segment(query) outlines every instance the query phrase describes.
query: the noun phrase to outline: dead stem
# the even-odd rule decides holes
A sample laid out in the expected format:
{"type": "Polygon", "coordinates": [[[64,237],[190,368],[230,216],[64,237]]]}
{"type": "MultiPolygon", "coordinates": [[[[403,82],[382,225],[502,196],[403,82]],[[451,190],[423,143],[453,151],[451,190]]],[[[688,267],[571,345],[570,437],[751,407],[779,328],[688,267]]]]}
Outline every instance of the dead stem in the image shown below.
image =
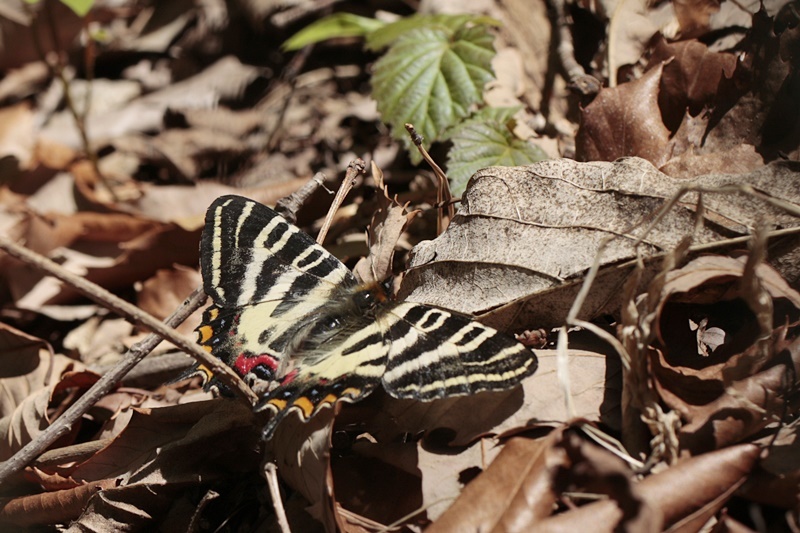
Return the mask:
{"type": "Polygon", "coordinates": [[[442,216],[441,211],[438,211],[437,224],[437,235],[443,233],[450,221],[454,215],[454,211],[452,195],[449,188],[449,182],[447,176],[431,157],[422,144],[424,141],[423,137],[417,133],[413,124],[407,123],[405,127],[422,157],[429,165],[432,169],[438,181],[436,206],[445,206],[447,210],[446,216],[442,216]]]}
{"type": "Polygon", "coordinates": [[[335,214],[352,188],[355,182],[355,178],[360,174],[364,173],[366,168],[366,164],[360,157],[351,162],[348,166],[345,177],[329,209],[322,227],[319,232],[316,241],[318,244],[322,244],[332,223],[335,214]]]}
{"type": "Polygon", "coordinates": [[[325,174],[318,172],[307,182],[299,189],[290,195],[282,198],[275,204],[275,211],[282,215],[288,221],[294,224],[296,221],[297,213],[302,206],[308,199],[325,181],[325,174]]]}
{"type": "MultiPolygon", "coordinates": [[[[142,359],[154,349],[162,340],[161,336],[152,332],[148,337],[131,347],[116,366],[104,375],[85,393],[48,427],[6,461],[0,464],[0,485],[6,482],[9,478],[29,464],[60,438],[68,433],[77,420],[87,412],[98,400],[112,391],[123,377],[142,359]]],[[[206,296],[201,289],[196,289],[173,314],[164,321],[165,328],[175,328],[205,302],[206,296]]]]}
{"type": "MultiPolygon", "coordinates": [[[[99,160],[97,154],[91,146],[86,125],[86,119],[89,113],[91,93],[91,82],[93,75],[93,61],[88,60],[89,52],[87,47],[87,81],[89,85],[84,101],[83,111],[79,112],[72,95],[70,83],[65,72],[63,56],[57,32],[57,26],[49,3],[44,1],[44,8],[46,15],[47,25],[50,32],[57,60],[52,64],[47,58],[38,36],[35,23],[38,19],[37,15],[31,10],[34,23],[32,24],[33,42],[39,56],[46,65],[54,78],[58,79],[62,86],[65,104],[73,119],[80,136],[85,154],[94,172],[101,183],[109,193],[114,202],[120,201],[113,188],[99,168],[99,160]]],[[[89,28],[84,19],[84,29],[89,28]]]]}
{"type": "Polygon", "coordinates": [[[252,405],[258,399],[255,395],[227,365],[201,348],[194,340],[176,331],[137,307],[125,301],[99,286],[69,271],[47,258],[11,241],[4,236],[0,236],[0,250],[4,250],[10,255],[65,282],[77,291],[106,308],[134,323],[149,329],[164,339],[168,340],[207,367],[237,394],[252,405]]]}
{"type": "Polygon", "coordinates": [[[277,522],[282,533],[291,533],[291,531],[286,513],[284,507],[280,491],[279,482],[277,474],[277,466],[271,462],[267,462],[264,467],[264,472],[272,502],[276,515],[277,522]]]}

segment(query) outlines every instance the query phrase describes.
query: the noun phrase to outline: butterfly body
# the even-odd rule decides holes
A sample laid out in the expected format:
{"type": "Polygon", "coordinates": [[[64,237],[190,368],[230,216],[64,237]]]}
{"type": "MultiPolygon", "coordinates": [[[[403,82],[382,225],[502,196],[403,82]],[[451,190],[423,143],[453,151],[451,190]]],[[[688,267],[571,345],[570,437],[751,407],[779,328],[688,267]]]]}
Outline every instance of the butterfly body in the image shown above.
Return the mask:
{"type": "MultiPolygon", "coordinates": [[[[536,355],[516,341],[461,314],[416,303],[391,301],[380,284],[359,285],[350,270],[307,235],[262,204],[235,195],[217,199],[208,210],[201,245],[201,267],[206,291],[215,303],[206,312],[197,331],[199,344],[237,371],[262,399],[256,409],[271,409],[275,414],[264,429],[264,438],[269,440],[281,419],[293,410],[306,420],[327,404],[359,401],[380,384],[394,397],[424,400],[512,387],[536,369],[536,355]]],[[[221,386],[209,373],[201,367],[209,386],[221,386]]]]}

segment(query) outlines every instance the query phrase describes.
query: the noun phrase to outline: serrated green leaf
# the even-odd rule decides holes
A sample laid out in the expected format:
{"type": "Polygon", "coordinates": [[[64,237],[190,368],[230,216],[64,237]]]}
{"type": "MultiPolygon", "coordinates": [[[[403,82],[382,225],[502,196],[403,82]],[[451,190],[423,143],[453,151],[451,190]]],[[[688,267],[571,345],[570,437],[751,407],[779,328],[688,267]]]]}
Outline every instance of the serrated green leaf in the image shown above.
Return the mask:
{"type": "Polygon", "coordinates": [[[466,24],[500,26],[500,22],[490,17],[466,14],[451,15],[447,14],[423,15],[417,14],[397,20],[368,35],[366,41],[366,49],[373,51],[378,51],[389,46],[406,33],[416,29],[429,28],[437,28],[447,31],[450,35],[466,24]]]}
{"type": "Polygon", "coordinates": [[[445,140],[450,139],[455,136],[463,129],[475,123],[482,124],[492,122],[506,125],[511,121],[513,117],[522,107],[520,106],[512,107],[484,107],[475,112],[467,119],[455,125],[444,133],[442,138],[445,140]]]}
{"type": "Polygon", "coordinates": [[[94,0],[61,0],[62,3],[68,7],[80,17],[84,16],[90,11],[94,4],[94,0]]]}
{"type": "Polygon", "coordinates": [[[548,158],[543,150],[530,142],[516,138],[503,123],[495,121],[481,122],[472,120],[451,137],[453,144],[448,156],[448,174],[451,184],[451,191],[454,196],[462,195],[469,179],[477,170],[491,166],[514,166],[530,164],[548,158]]]}
{"type": "Polygon", "coordinates": [[[281,48],[285,51],[297,50],[305,46],[333,38],[348,37],[360,37],[369,35],[386,26],[384,22],[371,18],[363,17],[348,13],[336,13],[313,23],[298,32],[284,42],[281,48]]]}
{"type": "Polygon", "coordinates": [[[412,144],[404,129],[404,123],[412,123],[428,143],[438,140],[445,131],[469,114],[471,106],[480,101],[484,85],[493,78],[490,61],[494,57],[493,38],[485,25],[460,28],[453,32],[438,28],[423,28],[411,31],[398,39],[375,65],[372,78],[373,94],[383,121],[391,125],[394,138],[400,140],[409,151],[412,161],[419,162],[420,157],[416,150],[411,150],[412,144]]]}

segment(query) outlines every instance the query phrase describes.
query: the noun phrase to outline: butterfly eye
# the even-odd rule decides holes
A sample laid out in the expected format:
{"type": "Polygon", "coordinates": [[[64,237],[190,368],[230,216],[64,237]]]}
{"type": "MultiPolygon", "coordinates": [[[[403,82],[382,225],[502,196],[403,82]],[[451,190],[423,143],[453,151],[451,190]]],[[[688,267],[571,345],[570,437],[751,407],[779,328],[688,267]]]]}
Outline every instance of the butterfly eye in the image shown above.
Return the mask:
{"type": "Polygon", "coordinates": [[[362,310],[366,310],[373,306],[375,302],[375,297],[371,292],[367,291],[364,291],[357,293],[353,296],[353,300],[357,307],[362,310]]]}

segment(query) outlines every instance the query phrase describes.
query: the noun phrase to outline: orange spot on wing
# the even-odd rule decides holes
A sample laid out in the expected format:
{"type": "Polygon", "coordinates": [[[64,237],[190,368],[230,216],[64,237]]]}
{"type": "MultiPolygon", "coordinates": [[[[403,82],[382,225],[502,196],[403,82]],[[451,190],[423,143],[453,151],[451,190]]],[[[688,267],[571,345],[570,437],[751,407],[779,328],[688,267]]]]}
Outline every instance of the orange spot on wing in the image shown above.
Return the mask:
{"type": "Polygon", "coordinates": [[[331,403],[331,404],[335,403],[338,398],[338,396],[332,393],[324,397],[323,400],[319,403],[331,403]]]}
{"type": "Polygon", "coordinates": [[[197,370],[198,372],[202,374],[203,379],[204,383],[206,383],[213,378],[213,373],[206,366],[202,365],[198,365],[197,370]]]}
{"type": "Polygon", "coordinates": [[[274,398],[270,400],[269,399],[268,404],[273,406],[277,408],[279,410],[283,410],[286,406],[288,401],[280,399],[274,398]]]}
{"type": "Polygon", "coordinates": [[[211,321],[216,320],[219,315],[219,309],[215,307],[208,310],[208,316],[211,321]]]}
{"type": "Polygon", "coordinates": [[[199,342],[203,343],[209,340],[213,334],[213,328],[207,325],[203,325],[197,329],[199,336],[199,342]]]}
{"type": "Polygon", "coordinates": [[[314,409],[314,404],[306,397],[300,397],[293,402],[293,406],[296,406],[300,408],[306,418],[310,417],[314,409]]]}

